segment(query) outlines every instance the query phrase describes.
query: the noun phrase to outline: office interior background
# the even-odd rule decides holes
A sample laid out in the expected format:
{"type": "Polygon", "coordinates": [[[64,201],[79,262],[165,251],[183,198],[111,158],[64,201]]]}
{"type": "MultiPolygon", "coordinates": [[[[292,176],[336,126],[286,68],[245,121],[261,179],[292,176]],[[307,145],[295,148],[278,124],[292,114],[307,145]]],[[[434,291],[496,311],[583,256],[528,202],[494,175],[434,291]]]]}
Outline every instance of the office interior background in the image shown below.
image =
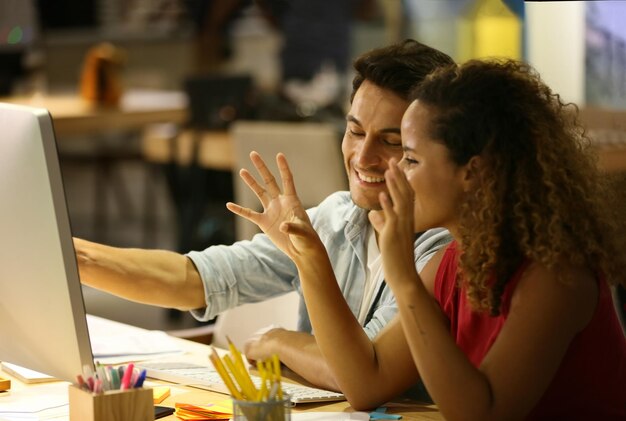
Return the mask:
{"type": "MultiPolygon", "coordinates": [[[[232,104],[217,105],[217,120],[205,123],[204,130],[226,133],[236,119],[335,124],[340,142],[344,113],[347,109],[352,75],[349,63],[361,52],[409,37],[444,51],[460,62],[473,58],[500,55],[526,60],[536,67],[553,90],[580,106],[615,110],[626,109],[626,3],[617,1],[591,2],[525,2],[518,0],[257,0],[0,0],[0,96],[31,96],[70,92],[79,95],[86,59],[103,42],[110,43],[116,51],[113,74],[124,92],[170,91],[190,107],[188,80],[198,78],[224,81],[243,77],[251,83],[232,111],[232,104]]],[[[97,142],[83,136],[67,136],[57,139],[73,235],[115,246],[161,248],[182,252],[236,240],[234,220],[224,208],[224,201],[234,199],[230,171],[190,172],[188,164],[153,162],[146,150],[147,132],[172,139],[189,127],[185,124],[165,124],[130,132],[115,130],[98,135],[97,142]],[[208,178],[209,188],[193,197],[195,209],[190,211],[179,190],[194,180],[193,174],[208,178]],[[146,201],[147,190],[152,194],[150,203],[146,201]]],[[[189,315],[128,302],[85,288],[87,312],[147,328],[169,330],[197,326],[189,315]]],[[[209,89],[200,95],[208,98],[217,95],[209,89]]],[[[624,143],[623,132],[610,134],[624,143]]]]}

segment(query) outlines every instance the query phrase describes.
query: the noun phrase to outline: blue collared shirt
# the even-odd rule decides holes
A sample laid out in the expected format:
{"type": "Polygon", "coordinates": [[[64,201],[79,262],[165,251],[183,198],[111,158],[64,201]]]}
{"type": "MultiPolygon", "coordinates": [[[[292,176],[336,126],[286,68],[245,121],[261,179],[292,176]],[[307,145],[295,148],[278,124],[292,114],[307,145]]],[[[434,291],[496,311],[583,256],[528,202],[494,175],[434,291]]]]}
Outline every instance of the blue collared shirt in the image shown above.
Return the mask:
{"type": "MultiPolygon", "coordinates": [[[[296,290],[300,295],[298,331],[312,333],[312,328],[303,299],[298,271],[291,259],[278,249],[266,235],[257,233],[252,240],[241,241],[229,246],[219,245],[210,247],[203,251],[194,251],[187,254],[198,270],[204,285],[206,309],[192,311],[193,316],[202,321],[209,320],[224,310],[246,303],[257,302],[296,290]]],[[[362,303],[367,269],[367,239],[369,223],[366,210],[357,207],[351,199],[349,192],[337,192],[327,197],[319,206],[307,210],[313,225],[326,248],[339,286],[352,312],[357,317],[362,303]]],[[[415,240],[415,257],[416,266],[419,272],[433,254],[452,240],[446,229],[431,229],[415,240]]],[[[373,338],[397,313],[397,305],[390,288],[384,288],[380,297],[375,303],[376,308],[371,319],[364,328],[369,337],[373,338]]]]}

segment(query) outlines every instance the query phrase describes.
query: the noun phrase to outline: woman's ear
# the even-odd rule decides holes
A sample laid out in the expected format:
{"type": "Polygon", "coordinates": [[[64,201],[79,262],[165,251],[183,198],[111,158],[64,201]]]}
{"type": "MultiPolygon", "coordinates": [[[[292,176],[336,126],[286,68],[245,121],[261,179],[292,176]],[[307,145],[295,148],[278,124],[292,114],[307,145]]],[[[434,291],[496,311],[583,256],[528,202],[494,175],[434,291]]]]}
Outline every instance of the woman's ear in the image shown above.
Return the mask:
{"type": "Polygon", "coordinates": [[[474,190],[479,183],[483,165],[483,161],[481,157],[475,154],[463,167],[462,176],[463,190],[466,192],[474,190]]]}

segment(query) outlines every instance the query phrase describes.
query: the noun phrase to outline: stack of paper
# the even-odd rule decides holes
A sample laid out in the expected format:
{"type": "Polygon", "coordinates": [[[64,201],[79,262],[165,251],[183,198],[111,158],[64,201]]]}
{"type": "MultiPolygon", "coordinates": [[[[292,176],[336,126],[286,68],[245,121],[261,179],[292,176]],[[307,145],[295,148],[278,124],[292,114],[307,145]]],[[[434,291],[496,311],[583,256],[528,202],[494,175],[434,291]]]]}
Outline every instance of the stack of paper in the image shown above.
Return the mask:
{"type": "Polygon", "coordinates": [[[175,403],[175,415],[180,419],[184,421],[222,420],[227,421],[231,419],[233,415],[232,403],[229,399],[228,400],[208,405],[194,405],[182,403],[175,403]]]}

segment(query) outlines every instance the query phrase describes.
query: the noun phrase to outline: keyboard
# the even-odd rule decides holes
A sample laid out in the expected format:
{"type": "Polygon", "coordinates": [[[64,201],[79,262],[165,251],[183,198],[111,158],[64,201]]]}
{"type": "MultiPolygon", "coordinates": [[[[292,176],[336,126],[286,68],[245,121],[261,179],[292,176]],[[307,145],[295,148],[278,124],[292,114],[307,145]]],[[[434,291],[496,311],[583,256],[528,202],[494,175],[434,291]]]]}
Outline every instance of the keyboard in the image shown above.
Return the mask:
{"type": "MultiPolygon", "coordinates": [[[[138,369],[146,369],[146,375],[151,378],[208,390],[220,393],[230,394],[219,375],[212,366],[180,362],[160,362],[152,361],[150,362],[142,362],[135,365],[138,369]]],[[[282,391],[289,394],[293,403],[296,404],[345,400],[344,395],[340,393],[303,385],[286,382],[282,381],[282,391]]],[[[256,387],[260,386],[261,381],[260,377],[250,373],[251,378],[256,387]]]]}

